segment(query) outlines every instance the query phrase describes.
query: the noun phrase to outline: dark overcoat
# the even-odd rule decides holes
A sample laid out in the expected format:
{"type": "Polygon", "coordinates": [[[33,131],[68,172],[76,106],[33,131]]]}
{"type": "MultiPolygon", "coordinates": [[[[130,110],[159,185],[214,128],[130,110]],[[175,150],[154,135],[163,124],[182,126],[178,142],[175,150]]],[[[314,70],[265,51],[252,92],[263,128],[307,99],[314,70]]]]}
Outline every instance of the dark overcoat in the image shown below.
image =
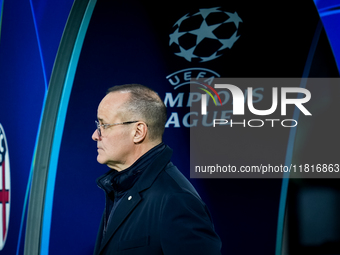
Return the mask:
{"type": "Polygon", "coordinates": [[[221,244],[219,237],[215,232],[210,214],[207,208],[192,185],[170,161],[172,150],[167,146],[144,171],[138,180],[122,199],[119,205],[114,212],[103,237],[104,220],[102,219],[99,229],[94,254],[99,255],[159,255],[163,254],[168,255],[216,255],[220,254],[221,244]]]}

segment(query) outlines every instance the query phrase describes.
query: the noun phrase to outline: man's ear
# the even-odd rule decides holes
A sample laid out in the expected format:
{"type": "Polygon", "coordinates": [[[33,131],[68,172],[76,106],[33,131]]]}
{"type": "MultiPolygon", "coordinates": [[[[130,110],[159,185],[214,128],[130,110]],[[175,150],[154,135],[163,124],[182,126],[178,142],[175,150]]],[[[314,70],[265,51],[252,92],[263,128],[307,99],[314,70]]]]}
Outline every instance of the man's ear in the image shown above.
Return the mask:
{"type": "Polygon", "coordinates": [[[132,139],[134,139],[134,143],[140,143],[144,140],[146,136],[148,131],[148,127],[147,127],[146,123],[142,122],[138,122],[136,127],[135,130],[134,138],[132,139]]]}

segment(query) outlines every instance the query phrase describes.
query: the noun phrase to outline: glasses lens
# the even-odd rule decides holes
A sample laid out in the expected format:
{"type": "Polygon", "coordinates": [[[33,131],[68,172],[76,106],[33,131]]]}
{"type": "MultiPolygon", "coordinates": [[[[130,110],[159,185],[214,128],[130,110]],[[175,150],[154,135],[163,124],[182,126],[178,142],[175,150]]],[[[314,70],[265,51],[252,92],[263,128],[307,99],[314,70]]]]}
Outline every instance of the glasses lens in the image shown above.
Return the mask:
{"type": "Polygon", "coordinates": [[[95,121],[97,130],[100,137],[101,137],[101,132],[100,125],[98,121],[95,121]]]}

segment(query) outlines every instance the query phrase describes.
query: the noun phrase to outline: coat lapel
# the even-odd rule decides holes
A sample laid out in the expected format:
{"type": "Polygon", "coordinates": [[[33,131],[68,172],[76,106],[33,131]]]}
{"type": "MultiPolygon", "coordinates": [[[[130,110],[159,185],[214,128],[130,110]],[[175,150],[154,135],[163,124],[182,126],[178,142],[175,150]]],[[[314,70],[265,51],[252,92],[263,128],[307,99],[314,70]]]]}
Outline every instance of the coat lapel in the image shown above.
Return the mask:
{"type": "Polygon", "coordinates": [[[118,228],[129,214],[133,211],[139,202],[140,202],[141,198],[138,192],[129,192],[121,199],[123,199],[112,216],[113,217],[110,221],[107,227],[107,230],[102,243],[101,245],[100,252],[106,245],[118,228]]]}

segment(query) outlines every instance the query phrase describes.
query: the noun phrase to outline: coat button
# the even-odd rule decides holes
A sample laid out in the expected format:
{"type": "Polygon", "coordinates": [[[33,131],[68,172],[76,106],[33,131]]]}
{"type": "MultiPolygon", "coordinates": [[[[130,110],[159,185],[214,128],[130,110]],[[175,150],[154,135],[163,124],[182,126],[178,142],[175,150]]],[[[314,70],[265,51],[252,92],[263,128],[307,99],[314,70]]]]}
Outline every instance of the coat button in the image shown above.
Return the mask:
{"type": "Polygon", "coordinates": [[[128,200],[131,200],[132,198],[132,196],[130,196],[129,195],[128,200]]]}

